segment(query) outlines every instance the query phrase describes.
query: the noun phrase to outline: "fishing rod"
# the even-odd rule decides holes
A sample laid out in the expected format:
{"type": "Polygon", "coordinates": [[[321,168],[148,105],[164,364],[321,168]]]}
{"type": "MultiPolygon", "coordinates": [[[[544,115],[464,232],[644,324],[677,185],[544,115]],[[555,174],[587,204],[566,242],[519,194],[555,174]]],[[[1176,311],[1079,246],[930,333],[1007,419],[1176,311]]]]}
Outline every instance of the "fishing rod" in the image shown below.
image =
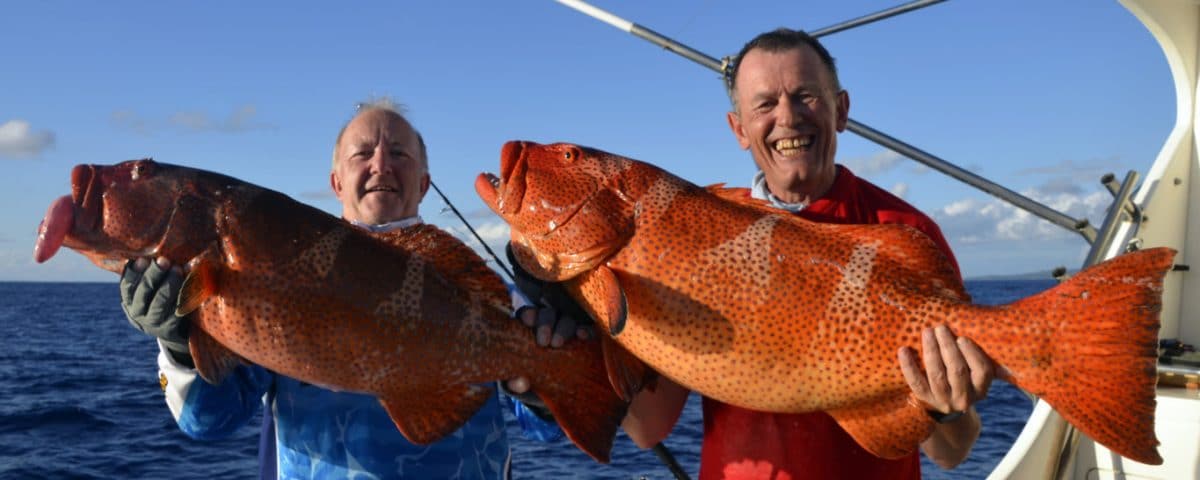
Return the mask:
{"type": "MultiPolygon", "coordinates": [[[[442,191],[437,186],[431,179],[430,184],[443,201],[467,228],[508,277],[515,283],[515,277],[506,264],[488,245],[442,191]]],[[[659,442],[652,448],[653,452],[668,468],[677,480],[690,480],[690,478],[669,450],[663,443],[659,442]]]]}

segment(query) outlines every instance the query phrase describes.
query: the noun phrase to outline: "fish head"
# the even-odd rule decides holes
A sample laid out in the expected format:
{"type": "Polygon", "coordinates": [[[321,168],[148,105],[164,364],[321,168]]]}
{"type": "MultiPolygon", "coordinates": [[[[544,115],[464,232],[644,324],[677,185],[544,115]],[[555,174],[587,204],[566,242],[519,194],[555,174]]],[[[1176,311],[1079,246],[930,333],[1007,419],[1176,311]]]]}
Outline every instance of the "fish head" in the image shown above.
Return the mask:
{"type": "Polygon", "coordinates": [[[187,262],[198,255],[216,236],[215,228],[196,228],[215,223],[214,214],[223,191],[243,182],[218,174],[142,159],[110,165],[80,164],[71,171],[71,193],[54,201],[41,224],[34,259],[39,262],[47,261],[63,245],[79,252],[102,268],[119,273],[127,259],[145,256],[165,256],[174,263],[187,262]]]}
{"type": "Polygon", "coordinates": [[[521,266],[536,277],[548,281],[563,281],[574,277],[599,265],[626,243],[633,232],[635,206],[624,186],[625,172],[633,161],[598,150],[566,143],[544,145],[525,141],[510,141],[502,147],[499,176],[488,173],[479,174],[475,184],[476,190],[485,203],[510,226],[513,252],[521,266]]]}

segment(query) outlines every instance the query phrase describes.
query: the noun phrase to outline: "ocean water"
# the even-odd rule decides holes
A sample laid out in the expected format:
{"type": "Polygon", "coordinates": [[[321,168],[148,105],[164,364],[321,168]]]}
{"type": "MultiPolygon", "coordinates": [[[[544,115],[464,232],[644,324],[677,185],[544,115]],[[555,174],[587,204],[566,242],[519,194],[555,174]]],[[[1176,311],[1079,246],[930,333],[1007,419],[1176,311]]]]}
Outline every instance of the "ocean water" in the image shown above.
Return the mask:
{"type": "MultiPolygon", "coordinates": [[[[116,283],[6,283],[0,282],[0,479],[134,478],[211,479],[253,478],[256,473],[258,421],[252,421],[232,437],[218,441],[195,441],[178,431],[163,400],[156,373],[154,342],[129,326],[119,306],[116,283]]],[[[598,465],[567,441],[548,444],[522,440],[513,427],[514,477],[519,478],[565,478],[670,479],[671,474],[651,451],[637,449],[623,434],[617,438],[611,465],[598,465]]],[[[953,471],[944,471],[922,459],[925,478],[983,478],[998,463],[1021,429],[1033,406],[1027,397],[1009,385],[998,381],[979,408],[984,430],[968,461],[953,471]]],[[[693,478],[697,475],[701,427],[699,401],[694,395],[666,445],[693,478]]],[[[1048,288],[1054,281],[967,281],[968,289],[978,303],[1004,303],[1048,288]]]]}

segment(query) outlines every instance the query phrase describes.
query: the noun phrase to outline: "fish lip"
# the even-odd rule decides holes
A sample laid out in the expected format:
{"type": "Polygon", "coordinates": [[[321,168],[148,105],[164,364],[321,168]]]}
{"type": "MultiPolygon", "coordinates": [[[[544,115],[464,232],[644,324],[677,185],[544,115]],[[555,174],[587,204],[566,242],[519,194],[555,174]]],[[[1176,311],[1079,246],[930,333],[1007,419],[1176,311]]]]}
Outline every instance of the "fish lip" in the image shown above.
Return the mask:
{"type": "Polygon", "coordinates": [[[519,212],[523,201],[526,188],[524,177],[527,169],[527,141],[509,141],[502,147],[501,160],[500,185],[497,190],[497,209],[499,214],[511,216],[519,212]]]}
{"type": "Polygon", "coordinates": [[[102,200],[102,187],[98,181],[96,166],[88,164],[80,164],[73,168],[71,176],[72,190],[71,194],[75,209],[74,222],[69,236],[74,236],[95,231],[99,228],[101,218],[102,200]]]}

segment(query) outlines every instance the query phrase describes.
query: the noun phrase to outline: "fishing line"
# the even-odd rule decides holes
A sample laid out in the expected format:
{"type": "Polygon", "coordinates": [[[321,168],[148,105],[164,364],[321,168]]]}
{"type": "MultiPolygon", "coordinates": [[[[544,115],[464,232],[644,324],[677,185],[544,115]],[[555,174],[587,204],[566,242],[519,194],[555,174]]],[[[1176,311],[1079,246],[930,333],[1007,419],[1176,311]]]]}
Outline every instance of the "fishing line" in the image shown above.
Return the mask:
{"type": "MultiPolygon", "coordinates": [[[[465,218],[436,185],[431,179],[430,184],[443,201],[474,236],[507,276],[515,283],[515,278],[505,262],[500,259],[481,237],[465,218]]],[[[689,477],[672,454],[661,441],[652,448],[653,452],[668,468],[676,479],[684,480],[688,480],[689,477]]]]}
{"type": "Polygon", "coordinates": [[[430,184],[443,201],[453,212],[479,242],[485,250],[494,260],[511,281],[515,283],[515,277],[506,264],[501,260],[481,237],[465,218],[436,185],[431,179],[430,184]]]}

